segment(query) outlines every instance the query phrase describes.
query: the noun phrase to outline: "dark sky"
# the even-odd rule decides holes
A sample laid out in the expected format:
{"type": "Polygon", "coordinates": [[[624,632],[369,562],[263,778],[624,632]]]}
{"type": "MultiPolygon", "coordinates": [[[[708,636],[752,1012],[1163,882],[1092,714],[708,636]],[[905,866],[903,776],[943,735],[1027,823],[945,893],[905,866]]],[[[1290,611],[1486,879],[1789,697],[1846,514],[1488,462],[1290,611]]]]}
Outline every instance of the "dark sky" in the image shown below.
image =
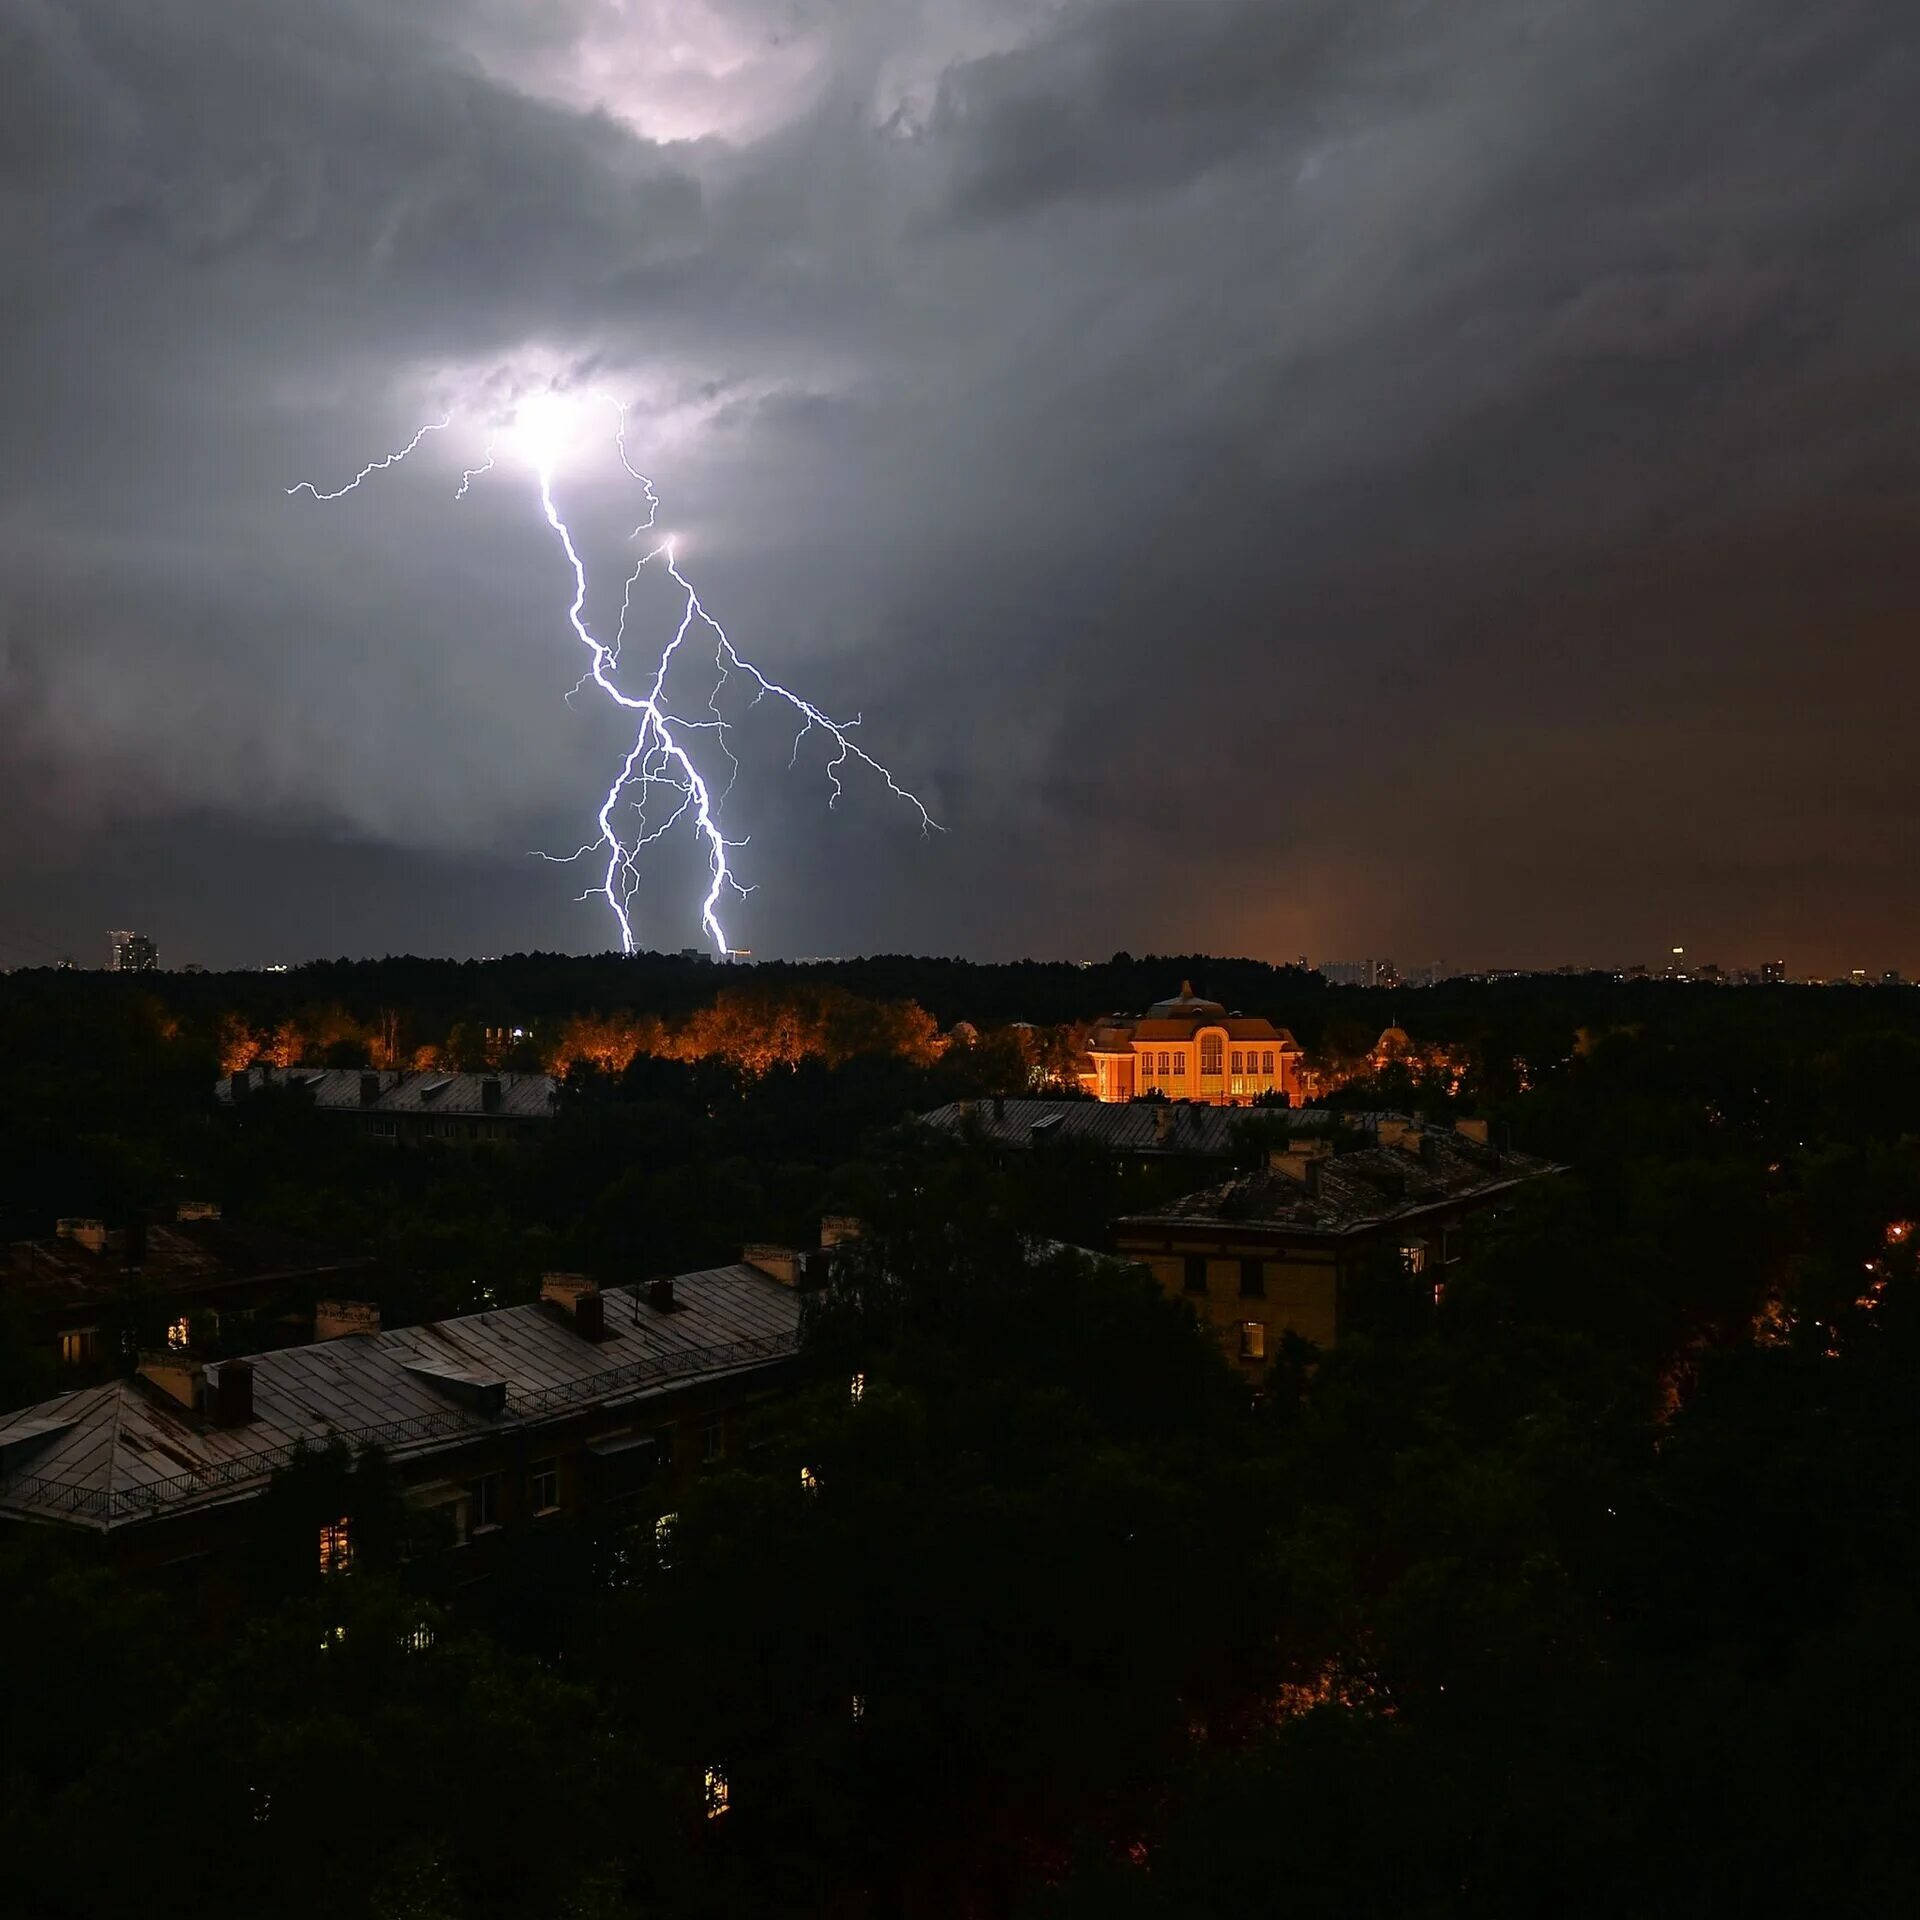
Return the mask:
{"type": "MultiPolygon", "coordinates": [[[[630,735],[574,682],[566,572],[522,462],[451,495],[503,404],[545,387],[618,394],[688,571],[746,653],[860,730],[948,830],[931,838],[869,777],[829,812],[821,755],[764,708],[748,717],[726,817],[751,894],[728,919],[738,943],[787,956],[889,949],[1078,957],[1125,948],[1513,963],[1782,954],[1803,970],[1920,965],[1920,786],[1910,768],[1920,591],[1920,25],[1911,0],[265,0],[261,0],[9,0],[0,10],[0,965],[99,955],[110,924],[150,930],[168,961],[245,964],[325,953],[605,947],[611,919],[528,849],[577,846],[630,735]],[[334,486],[450,408],[455,426],[333,506],[285,496],[302,477],[334,486]]],[[[598,624],[617,614],[637,498],[606,447],[583,448],[556,478],[588,546],[598,624]]],[[[693,852],[665,845],[638,904],[644,945],[695,941],[693,852]]]]}

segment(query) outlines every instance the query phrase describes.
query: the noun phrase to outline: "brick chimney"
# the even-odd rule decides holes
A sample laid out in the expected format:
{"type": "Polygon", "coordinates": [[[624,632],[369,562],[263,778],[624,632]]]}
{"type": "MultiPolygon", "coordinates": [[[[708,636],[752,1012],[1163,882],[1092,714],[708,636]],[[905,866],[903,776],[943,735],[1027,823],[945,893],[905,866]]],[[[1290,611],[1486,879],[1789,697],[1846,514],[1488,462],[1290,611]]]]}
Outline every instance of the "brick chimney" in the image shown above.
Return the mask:
{"type": "Polygon", "coordinates": [[[597,1282],[583,1273],[550,1271],[542,1274],[539,1299],[561,1308],[569,1314],[573,1314],[580,1297],[598,1292],[597,1282]]]}
{"type": "Polygon", "coordinates": [[[381,1096],[381,1075],[377,1072],[362,1072],[359,1076],[359,1105],[363,1108],[369,1108],[377,1105],[381,1096]]]}
{"type": "Polygon", "coordinates": [[[742,1261],[762,1274],[788,1287],[799,1285],[801,1255],[797,1250],[776,1244],[749,1244],[743,1247],[742,1261]]]}
{"type": "Polygon", "coordinates": [[[845,1215],[827,1215],[822,1217],[820,1235],[820,1246],[824,1249],[830,1249],[844,1241],[859,1240],[863,1234],[863,1223],[857,1216],[845,1215]]]}
{"type": "Polygon", "coordinates": [[[254,1417],[254,1371],[252,1362],[244,1359],[230,1359],[207,1369],[212,1388],[212,1415],[217,1426],[228,1428],[244,1425],[254,1417]]]}
{"type": "Polygon", "coordinates": [[[381,1311],[376,1302],[345,1300],[320,1300],[315,1303],[313,1336],[316,1343],[350,1336],[377,1334],[381,1329],[381,1311]]]}
{"type": "Polygon", "coordinates": [[[198,1411],[204,1402],[206,1382],[202,1365],[183,1352],[143,1352],[138,1359],[137,1372],[139,1377],[189,1411],[198,1411]]]}

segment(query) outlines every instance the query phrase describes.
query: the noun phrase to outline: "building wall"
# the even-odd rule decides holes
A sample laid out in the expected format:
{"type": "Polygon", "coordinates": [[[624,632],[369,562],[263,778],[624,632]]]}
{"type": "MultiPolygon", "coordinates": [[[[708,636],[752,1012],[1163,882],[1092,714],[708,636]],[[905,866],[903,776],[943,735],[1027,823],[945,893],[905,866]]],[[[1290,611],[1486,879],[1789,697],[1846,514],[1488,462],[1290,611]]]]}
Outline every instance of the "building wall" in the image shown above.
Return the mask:
{"type": "Polygon", "coordinates": [[[1297,1100],[1302,1090],[1299,1051],[1280,1042],[1261,1039],[1234,1041],[1222,1027],[1202,1027],[1186,1040],[1133,1040],[1129,1054],[1095,1053],[1090,1089],[1102,1101],[1123,1102],[1143,1093],[1160,1092],[1173,1099],[1198,1100],[1210,1105],[1248,1105],[1263,1095],[1282,1092],[1297,1100]],[[1220,1071],[1207,1071],[1217,1057],[1220,1071]]]}
{"type": "Polygon", "coordinates": [[[1326,1349],[1334,1346],[1338,1334],[1339,1264],[1333,1249],[1291,1248],[1227,1238],[1169,1248],[1168,1241],[1123,1234],[1117,1239],[1120,1256],[1145,1266],[1165,1292],[1188,1303],[1217,1335],[1228,1358],[1251,1378],[1265,1373],[1284,1333],[1291,1331],[1326,1349]],[[1259,1261],[1259,1293],[1243,1292],[1243,1261],[1259,1261]],[[1204,1294],[1188,1290],[1188,1260],[1200,1260],[1205,1281],[1204,1294]],[[1248,1326],[1260,1329],[1258,1339],[1247,1338],[1248,1326]]]}

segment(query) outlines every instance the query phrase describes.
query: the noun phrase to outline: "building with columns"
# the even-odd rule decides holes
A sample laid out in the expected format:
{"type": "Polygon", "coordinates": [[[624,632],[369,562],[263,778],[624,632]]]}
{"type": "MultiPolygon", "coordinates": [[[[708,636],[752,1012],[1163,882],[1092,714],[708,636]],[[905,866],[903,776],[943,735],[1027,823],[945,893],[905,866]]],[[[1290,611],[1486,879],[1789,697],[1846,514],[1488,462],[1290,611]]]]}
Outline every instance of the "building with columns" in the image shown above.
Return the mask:
{"type": "Polygon", "coordinates": [[[1080,1073],[1081,1084],[1103,1102],[1124,1102],[1151,1093],[1218,1106],[1249,1105],[1262,1096],[1285,1094],[1290,1101],[1299,1099],[1304,1051],[1290,1033],[1263,1018],[1249,1018],[1194,994],[1190,981],[1182,983],[1180,994],[1154,1004],[1140,1017],[1113,1016],[1098,1022],[1089,1040],[1090,1065],[1080,1073]]]}

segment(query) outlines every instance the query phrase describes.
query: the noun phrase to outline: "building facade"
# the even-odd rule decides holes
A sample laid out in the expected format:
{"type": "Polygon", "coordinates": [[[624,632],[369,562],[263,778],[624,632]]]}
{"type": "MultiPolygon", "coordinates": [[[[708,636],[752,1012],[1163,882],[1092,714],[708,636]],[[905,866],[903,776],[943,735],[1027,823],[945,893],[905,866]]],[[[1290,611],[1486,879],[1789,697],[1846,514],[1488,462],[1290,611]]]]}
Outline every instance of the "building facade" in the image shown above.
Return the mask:
{"type": "Polygon", "coordinates": [[[1194,994],[1190,981],[1182,983],[1181,993],[1153,1005],[1140,1017],[1115,1016],[1098,1022],[1089,1040],[1089,1064],[1080,1075],[1082,1086],[1102,1102],[1119,1103],[1152,1094],[1214,1106],[1249,1105],[1263,1098],[1300,1098],[1304,1051],[1289,1032],[1262,1018],[1249,1018],[1194,994]]]}
{"type": "Polygon", "coordinates": [[[1462,1122],[1454,1131],[1382,1115],[1342,1140],[1302,1138],[1274,1151],[1267,1166],[1115,1224],[1117,1255],[1147,1268],[1166,1292],[1186,1300],[1217,1334],[1227,1355],[1252,1379],[1263,1374],[1284,1334],[1294,1333],[1325,1349],[1337,1344],[1348,1289],[1364,1267],[1386,1256],[1437,1306],[1444,1298],[1444,1272],[1466,1252],[1471,1233],[1525,1182],[1560,1169],[1540,1159],[1493,1148],[1481,1123],[1462,1122]]]}

